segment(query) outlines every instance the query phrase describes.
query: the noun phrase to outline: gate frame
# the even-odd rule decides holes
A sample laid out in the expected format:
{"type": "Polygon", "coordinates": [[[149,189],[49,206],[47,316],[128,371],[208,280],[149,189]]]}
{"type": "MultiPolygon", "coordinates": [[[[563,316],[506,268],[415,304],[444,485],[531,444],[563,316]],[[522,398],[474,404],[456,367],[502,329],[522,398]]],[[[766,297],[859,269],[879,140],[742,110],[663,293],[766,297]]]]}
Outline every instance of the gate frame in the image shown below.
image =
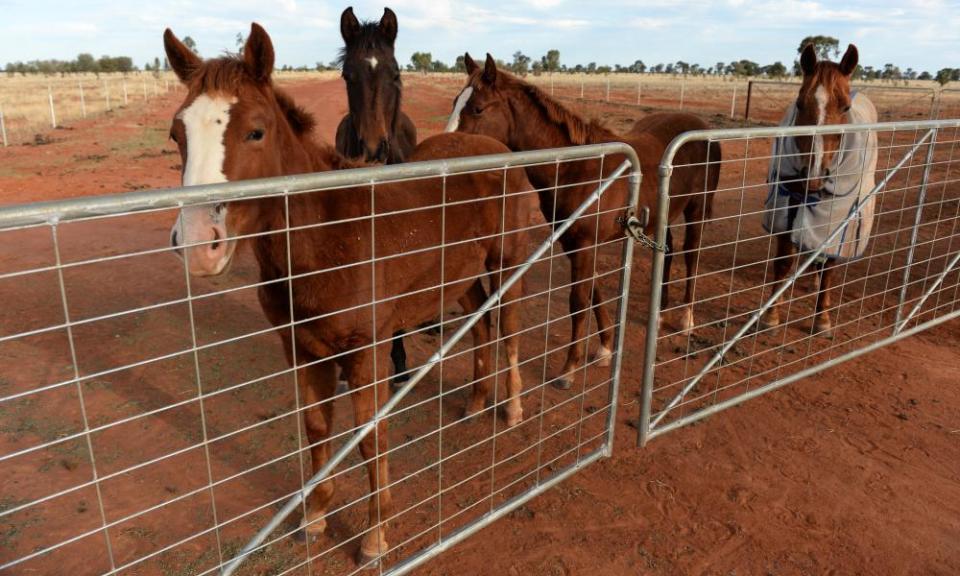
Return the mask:
{"type": "MultiPolygon", "coordinates": [[[[727,353],[759,320],[762,315],[804,272],[820,255],[828,244],[840,234],[859,211],[849,214],[823,243],[798,265],[791,275],[750,317],[743,327],[727,340],[699,372],[664,409],[651,425],[651,419],[661,301],[660,287],[662,283],[665,253],[660,250],[653,250],[650,290],[650,310],[647,328],[641,397],[641,411],[638,424],[638,444],[642,447],[654,438],[826,369],[956,318],[960,318],[960,309],[908,330],[903,329],[933,291],[960,262],[960,254],[953,258],[933,285],[905,318],[900,319],[906,291],[901,293],[897,316],[891,336],[802,370],[796,373],[699,410],[659,427],[658,423],[727,353]]],[[[658,169],[657,227],[655,233],[655,244],[663,246],[666,240],[670,197],[669,193],[674,157],[681,147],[689,142],[700,141],[716,144],[728,140],[760,138],[777,138],[802,135],[859,133],[873,131],[894,132],[903,131],[926,132],[910,148],[903,157],[870,192],[868,196],[873,196],[883,190],[887,184],[924,145],[930,146],[928,155],[932,155],[939,130],[960,127],[960,119],[946,120],[905,121],[856,125],[794,126],[689,131],[676,137],[665,150],[658,169]]],[[[921,200],[914,224],[910,250],[911,260],[923,205],[921,200]]],[[[928,158],[921,183],[921,195],[925,193],[929,176],[930,162],[928,158]]],[[[904,275],[909,278],[911,265],[907,264],[904,275]]]]}
{"type": "MultiPolygon", "coordinates": [[[[615,351],[610,370],[609,410],[605,426],[606,438],[602,446],[558,471],[548,479],[513,497],[447,536],[405,558],[381,574],[398,575],[405,574],[500,518],[599,459],[612,456],[634,243],[625,231],[636,213],[642,176],[640,163],[634,149],[627,144],[616,142],[524,152],[465,157],[253,180],[41,202],[0,207],[0,232],[46,226],[56,235],[58,224],[65,222],[182,208],[190,205],[232,201],[266,196],[287,197],[294,194],[435,177],[442,178],[471,172],[522,169],[530,165],[601,159],[616,155],[625,158],[613,171],[599,179],[596,189],[567,220],[545,224],[553,228],[551,233],[472,315],[464,317],[464,322],[424,364],[411,374],[410,379],[386,401],[368,422],[354,429],[351,438],[329,458],[325,465],[296,491],[270,521],[232,558],[222,561],[217,569],[223,576],[230,576],[267,538],[353,450],[447,354],[482,316],[499,304],[502,297],[529,270],[580,217],[587,216],[592,205],[599,211],[599,201],[612,184],[627,177],[629,192],[622,219],[624,230],[615,344],[615,351]]],[[[48,551],[50,547],[14,560],[15,565],[48,551]]]]}

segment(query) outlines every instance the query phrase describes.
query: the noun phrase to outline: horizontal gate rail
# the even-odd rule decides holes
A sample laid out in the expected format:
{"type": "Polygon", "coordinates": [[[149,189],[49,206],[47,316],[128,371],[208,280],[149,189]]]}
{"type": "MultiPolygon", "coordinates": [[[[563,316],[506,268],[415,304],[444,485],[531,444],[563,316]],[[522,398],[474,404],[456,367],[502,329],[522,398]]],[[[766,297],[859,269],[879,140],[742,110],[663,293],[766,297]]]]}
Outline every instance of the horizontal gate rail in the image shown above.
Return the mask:
{"type": "MultiPolygon", "coordinates": [[[[960,158],[954,153],[960,138],[960,120],[921,121],[836,126],[751,128],[689,132],[678,137],[667,149],[660,167],[658,244],[666,241],[669,207],[673,172],[688,165],[674,163],[676,152],[687,143],[701,141],[724,146],[724,176],[715,194],[713,218],[699,223],[707,238],[701,256],[691,309],[698,321],[691,332],[680,330],[669,319],[684,307],[661,305],[660,288],[664,275],[664,254],[653,252],[641,411],[638,426],[641,443],[861,355],[957,317],[960,251],[960,158]],[[797,258],[776,252],[777,239],[762,229],[759,222],[771,208],[761,209],[774,183],[767,182],[768,165],[782,166],[784,157],[768,153],[774,140],[795,136],[838,135],[843,139],[868,133],[877,134],[879,164],[875,183],[843,218],[836,217],[816,245],[802,245],[797,258]],[[874,224],[864,253],[858,258],[839,260],[827,258],[824,253],[866,220],[874,224]],[[830,273],[837,284],[817,298],[823,262],[834,269],[830,273]],[[774,272],[795,259],[797,266],[778,279],[774,272]],[[817,325],[826,316],[833,324],[821,334],[817,325]],[[823,297],[824,313],[809,311],[823,297]],[[761,323],[775,306],[774,323],[761,323]],[[779,320],[784,306],[789,311],[786,323],[779,320]],[[839,304],[830,304],[830,295],[841,298],[839,304]]],[[[825,195],[820,201],[833,210],[834,198],[825,195]]],[[[871,150],[859,148],[853,151],[866,157],[871,150]]],[[[805,187],[804,177],[789,181],[805,187]]]]}
{"type": "MultiPolygon", "coordinates": [[[[575,250],[592,253],[597,263],[587,285],[602,296],[589,307],[616,306],[609,366],[595,357],[579,368],[571,391],[556,390],[549,384],[558,374],[569,342],[569,265],[556,240],[578,220],[628,216],[637,202],[641,174],[634,150],[625,144],[611,143],[561,149],[460,158],[249,181],[0,207],[0,298],[9,303],[0,316],[0,467],[5,479],[0,521],[19,527],[0,554],[0,571],[53,571],[110,574],[174,570],[191,574],[288,573],[303,569],[353,575],[365,569],[345,559],[368,528],[338,528],[335,536],[294,543],[302,531],[293,518],[306,512],[314,489],[336,479],[340,494],[313,524],[335,516],[343,526],[367,525],[367,502],[373,497],[380,526],[389,526],[390,546],[381,557],[380,574],[404,574],[613,451],[633,243],[626,235],[575,250]],[[376,352],[397,339],[380,337],[325,358],[299,357],[300,329],[339,315],[370,311],[375,326],[378,307],[432,294],[437,319],[416,328],[404,339],[413,349],[409,378],[359,422],[333,415],[333,407],[385,382],[382,377],[328,397],[312,397],[302,378],[354,354],[371,352],[374,367],[389,363],[376,352]],[[283,212],[283,228],[170,247],[170,228],[183,208],[275,197],[283,212]],[[210,281],[190,276],[187,259],[176,260],[173,253],[217,242],[271,238],[286,245],[287,272],[276,279],[259,276],[256,261],[240,259],[230,274],[210,281]],[[371,227],[370,250],[365,256],[321,269],[295,269],[291,254],[302,246],[302,233],[346,225],[371,227]],[[369,267],[373,292],[367,299],[312,316],[292,312],[293,295],[304,280],[369,267]],[[495,239],[501,247],[512,234],[530,239],[519,259],[484,272],[445,277],[444,255],[495,239]],[[387,219],[410,218],[425,210],[437,211],[438,244],[403,244],[397,253],[376,253],[376,227],[387,219]],[[368,195],[369,212],[344,219],[299,220],[293,202],[303,196],[345,191],[368,195]],[[539,216],[508,226],[507,201],[566,195],[575,186],[593,191],[568,218],[552,222],[539,216]],[[438,255],[436,277],[399,294],[380,287],[375,265],[399,269],[430,253],[438,255]],[[499,205],[501,222],[495,234],[461,239],[445,220],[452,210],[471,210],[483,200],[499,205]],[[379,186],[405,182],[443,192],[436,204],[374,210],[379,186]],[[486,346],[492,353],[489,373],[492,401],[474,418],[461,417],[461,403],[475,383],[475,355],[486,346]],[[464,175],[495,174],[504,187],[499,196],[465,200],[447,197],[447,185],[464,175]],[[443,310],[444,291],[464,282],[489,283],[489,292],[468,315],[443,310]],[[501,390],[514,369],[524,375],[520,399],[528,419],[512,428],[501,422],[509,399],[501,390]],[[518,334],[521,355],[513,366],[501,357],[509,337],[499,335],[504,308],[512,304],[522,311],[518,334]],[[557,172],[555,185],[539,190],[509,190],[507,175],[535,166],[557,172]],[[287,291],[292,313],[283,322],[268,324],[257,299],[258,290],[287,291]],[[390,422],[391,445],[373,456],[356,457],[356,448],[390,422]],[[562,166],[579,162],[594,162],[601,171],[577,183],[558,180],[562,166]],[[389,483],[367,491],[366,470],[388,456],[392,472],[389,483]],[[462,339],[479,321],[490,322],[491,337],[486,345],[462,339]],[[331,432],[321,439],[308,438],[320,409],[331,432]],[[390,489],[396,508],[380,510],[380,497],[390,489]],[[294,349],[287,362],[276,334],[294,349]],[[312,470],[310,464],[322,448],[327,454],[312,470]]],[[[578,342],[596,348],[602,331],[591,322],[578,342]]]]}

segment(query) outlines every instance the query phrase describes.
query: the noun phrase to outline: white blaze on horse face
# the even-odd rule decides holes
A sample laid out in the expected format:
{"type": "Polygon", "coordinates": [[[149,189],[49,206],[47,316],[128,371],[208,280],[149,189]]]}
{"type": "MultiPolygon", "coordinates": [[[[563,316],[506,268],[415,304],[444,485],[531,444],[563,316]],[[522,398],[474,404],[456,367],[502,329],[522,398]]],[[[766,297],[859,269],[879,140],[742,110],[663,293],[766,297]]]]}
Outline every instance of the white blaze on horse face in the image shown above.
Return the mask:
{"type": "Polygon", "coordinates": [[[456,100],[453,111],[448,121],[445,132],[455,132],[459,127],[460,118],[462,111],[472,96],[473,90],[473,86],[467,86],[461,93],[456,100]]]}
{"type": "MultiPolygon", "coordinates": [[[[224,171],[225,150],[224,135],[230,119],[230,108],[236,102],[236,98],[218,97],[214,98],[203,93],[177,115],[185,126],[187,155],[182,181],[184,186],[220,183],[227,181],[224,171]]],[[[201,275],[219,274],[225,268],[233,252],[234,243],[225,241],[228,237],[226,226],[226,208],[224,204],[184,207],[171,232],[173,245],[188,245],[190,273],[201,275]]]]}
{"type": "Polygon", "coordinates": [[[376,69],[378,64],[378,60],[377,58],[372,56],[372,57],[366,59],[368,63],[369,63],[372,70],[376,69]]]}
{"type": "MultiPolygon", "coordinates": [[[[824,152],[822,135],[818,134],[813,136],[813,148],[814,162],[811,174],[814,177],[819,178],[822,174],[822,167],[824,152]]],[[[815,98],[818,107],[817,112],[818,112],[817,125],[820,126],[824,125],[826,117],[826,108],[828,101],[828,95],[824,85],[819,85],[815,92],[815,98]]]]}

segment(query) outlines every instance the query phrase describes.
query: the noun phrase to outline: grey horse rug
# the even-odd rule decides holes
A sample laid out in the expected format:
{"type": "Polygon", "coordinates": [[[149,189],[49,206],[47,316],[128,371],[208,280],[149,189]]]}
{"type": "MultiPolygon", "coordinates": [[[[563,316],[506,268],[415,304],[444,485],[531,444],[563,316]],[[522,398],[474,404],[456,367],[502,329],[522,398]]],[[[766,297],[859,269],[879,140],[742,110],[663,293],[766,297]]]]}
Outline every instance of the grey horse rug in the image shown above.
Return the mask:
{"type": "MultiPolygon", "coordinates": [[[[823,255],[828,258],[842,260],[854,259],[862,256],[867,247],[873,225],[875,197],[865,198],[875,186],[875,175],[877,160],[877,135],[873,130],[843,134],[840,152],[835,155],[821,189],[798,194],[789,190],[785,182],[801,179],[808,162],[808,156],[800,154],[793,137],[780,137],[774,142],[768,177],[770,188],[763,217],[763,227],[770,233],[791,233],[792,242],[801,252],[815,250],[825,243],[834,231],[853,213],[852,219],[843,231],[824,247],[823,255]]],[[[846,121],[851,124],[877,123],[877,111],[866,95],[854,93],[846,121]]],[[[780,126],[790,126],[794,124],[797,111],[794,103],[787,112],[780,126]]]]}

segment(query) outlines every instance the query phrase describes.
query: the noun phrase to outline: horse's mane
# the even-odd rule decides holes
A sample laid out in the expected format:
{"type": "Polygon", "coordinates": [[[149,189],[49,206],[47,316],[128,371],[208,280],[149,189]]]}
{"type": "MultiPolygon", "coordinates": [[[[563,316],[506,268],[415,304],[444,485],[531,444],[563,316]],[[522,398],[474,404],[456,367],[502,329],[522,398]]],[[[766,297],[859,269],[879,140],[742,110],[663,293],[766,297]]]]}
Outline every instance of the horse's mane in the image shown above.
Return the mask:
{"type": "Polygon", "coordinates": [[[361,23],[359,32],[351,45],[340,48],[336,62],[342,69],[348,51],[352,48],[365,50],[393,52],[393,47],[384,37],[380,30],[378,21],[365,21],[361,23]]]}
{"type": "Polygon", "coordinates": [[[602,140],[609,139],[614,136],[608,128],[600,122],[594,119],[587,121],[579,115],[565,107],[552,97],[536,86],[525,81],[511,74],[501,70],[498,74],[497,82],[504,82],[505,86],[510,87],[523,93],[531,103],[544,112],[549,121],[563,128],[572,144],[577,145],[582,145],[602,140]]]}

